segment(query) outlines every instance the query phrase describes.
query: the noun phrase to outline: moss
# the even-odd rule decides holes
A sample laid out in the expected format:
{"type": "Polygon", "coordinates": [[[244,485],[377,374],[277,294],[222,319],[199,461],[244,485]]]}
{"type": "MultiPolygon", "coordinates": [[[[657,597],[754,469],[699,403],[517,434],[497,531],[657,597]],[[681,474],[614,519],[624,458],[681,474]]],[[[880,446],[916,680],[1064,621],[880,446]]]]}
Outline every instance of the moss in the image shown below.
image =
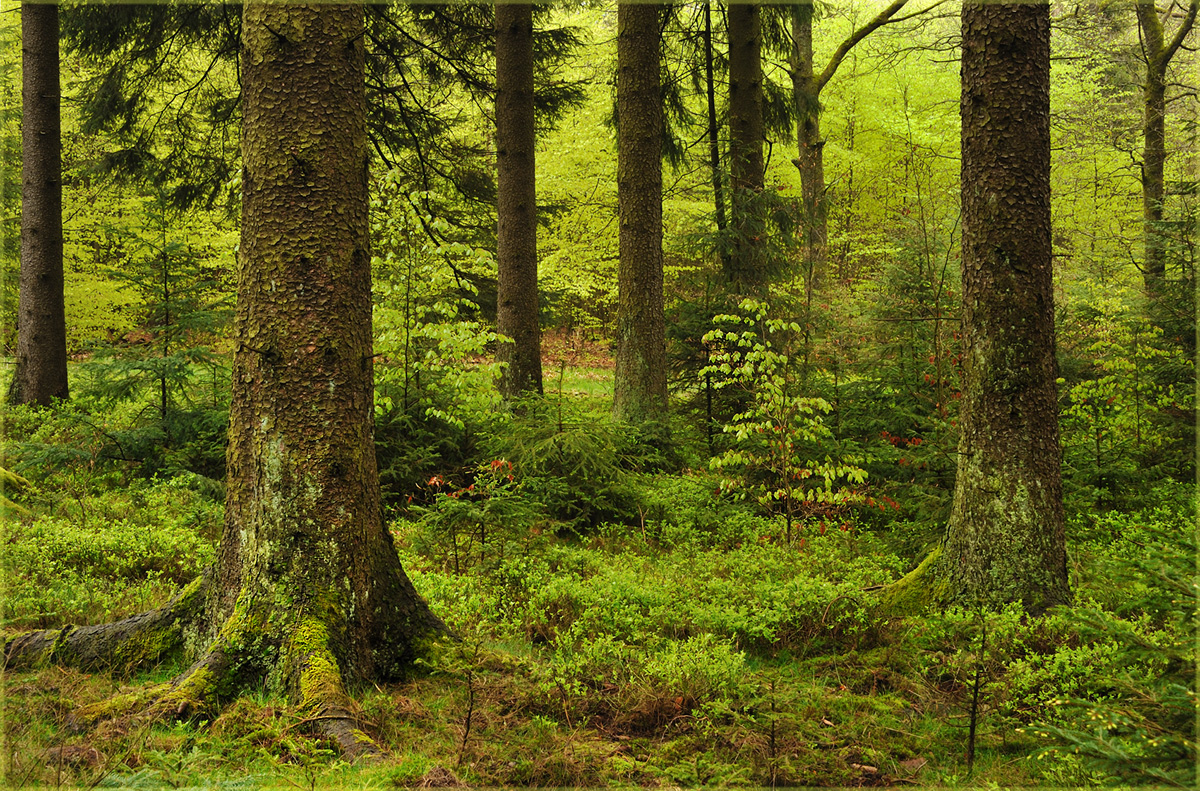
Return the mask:
{"type": "Polygon", "coordinates": [[[943,603],[949,599],[949,593],[946,582],[937,578],[935,572],[943,551],[940,546],[932,551],[915,569],[894,583],[887,586],[880,592],[876,607],[877,614],[884,617],[895,616],[919,615],[932,605],[943,603]]]}
{"type": "Polygon", "coordinates": [[[43,659],[47,664],[54,663],[70,664],[70,655],[68,648],[67,641],[69,637],[75,630],[75,626],[67,626],[58,631],[52,644],[45,653],[43,659]]]}
{"type": "Polygon", "coordinates": [[[302,620],[293,632],[288,648],[288,665],[294,669],[294,696],[302,709],[318,711],[344,697],[344,688],[336,659],[330,649],[328,631],[324,624],[316,618],[309,617],[302,620]]]}
{"type": "Polygon", "coordinates": [[[78,725],[88,726],[105,720],[109,720],[137,713],[143,710],[149,702],[169,692],[173,686],[169,683],[140,687],[128,693],[119,694],[102,701],[82,707],[71,713],[72,720],[78,725]]]}

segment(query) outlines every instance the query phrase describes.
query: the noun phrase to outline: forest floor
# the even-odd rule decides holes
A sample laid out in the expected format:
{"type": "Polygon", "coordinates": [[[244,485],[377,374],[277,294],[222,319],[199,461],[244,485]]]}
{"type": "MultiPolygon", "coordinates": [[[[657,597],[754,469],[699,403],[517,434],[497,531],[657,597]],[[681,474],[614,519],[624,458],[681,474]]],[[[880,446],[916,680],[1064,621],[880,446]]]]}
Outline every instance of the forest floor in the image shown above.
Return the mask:
{"type": "MultiPolygon", "coordinates": [[[[446,497],[390,521],[403,562],[419,591],[462,639],[438,646],[409,680],[356,690],[363,718],[388,755],[380,763],[350,766],[306,730],[306,716],[283,701],[253,690],[205,718],[169,724],[116,719],[83,729],[72,715],[84,706],[170,678],[182,668],[165,666],[123,677],[50,667],[3,675],[1,766],[7,787],[206,788],[365,788],[483,786],[902,786],[979,787],[1090,785],[1105,775],[1072,751],[1069,734],[1086,722],[1092,701],[1114,698],[1130,679],[1151,695],[1169,654],[1131,659],[1119,634],[1083,634],[1079,624],[1096,612],[1164,652],[1181,641],[1181,626],[1163,609],[1123,610],[1133,590],[1114,584],[1116,571],[1153,552],[1162,534],[1186,535],[1194,512],[1187,488],[1164,489],[1159,506],[1134,513],[1075,514],[1070,526],[1074,607],[1031,619],[1014,609],[998,613],[951,610],[906,618],[880,618],[874,608],[874,592],[915,566],[911,525],[843,519],[807,521],[788,543],[781,522],[724,501],[706,470],[638,476],[639,519],[572,529],[525,511],[499,487],[491,494],[496,519],[459,520],[446,497]],[[1055,728],[1068,738],[1046,739],[1055,728]]],[[[222,512],[220,497],[182,478],[128,479],[77,468],[36,485],[21,499],[32,514],[10,518],[0,549],[4,572],[6,631],[109,620],[163,603],[213,558],[222,512]]],[[[550,393],[602,403],[606,394],[584,353],[560,346],[567,363],[550,393]]]]}

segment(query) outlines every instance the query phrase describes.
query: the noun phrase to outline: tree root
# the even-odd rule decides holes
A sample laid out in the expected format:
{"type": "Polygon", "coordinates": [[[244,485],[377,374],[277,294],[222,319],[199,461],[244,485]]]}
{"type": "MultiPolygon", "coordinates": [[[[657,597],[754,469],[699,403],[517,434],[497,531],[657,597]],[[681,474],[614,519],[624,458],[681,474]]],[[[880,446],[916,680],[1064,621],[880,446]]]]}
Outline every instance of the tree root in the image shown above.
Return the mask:
{"type": "Polygon", "coordinates": [[[920,615],[930,607],[943,603],[948,599],[945,584],[934,576],[934,570],[941,556],[941,548],[937,547],[913,570],[899,580],[884,587],[879,592],[875,607],[877,615],[884,617],[895,617],[920,615]]]}
{"type": "Polygon", "coordinates": [[[203,574],[186,587],[163,607],[107,624],[79,627],[69,626],[56,630],[44,630],[19,634],[3,641],[4,668],[11,669],[57,664],[88,671],[107,669],[125,675],[140,667],[152,666],[183,653],[189,632],[203,614],[208,581],[203,574]]]}
{"type": "MultiPolygon", "coordinates": [[[[287,694],[298,707],[302,723],[319,736],[334,742],[346,759],[378,759],[385,751],[364,731],[364,721],[346,690],[325,622],[316,617],[304,616],[281,638],[273,638],[265,611],[237,606],[212,643],[194,663],[170,682],[144,687],[77,710],[71,717],[71,728],[84,731],[105,721],[129,719],[145,724],[158,721],[179,720],[214,714],[223,703],[263,678],[287,694]]],[[[2,654],[9,669],[56,663],[90,671],[108,669],[126,674],[141,666],[158,663],[183,653],[204,612],[207,578],[201,576],[164,607],[108,624],[38,631],[18,635],[4,642],[2,654]]]]}

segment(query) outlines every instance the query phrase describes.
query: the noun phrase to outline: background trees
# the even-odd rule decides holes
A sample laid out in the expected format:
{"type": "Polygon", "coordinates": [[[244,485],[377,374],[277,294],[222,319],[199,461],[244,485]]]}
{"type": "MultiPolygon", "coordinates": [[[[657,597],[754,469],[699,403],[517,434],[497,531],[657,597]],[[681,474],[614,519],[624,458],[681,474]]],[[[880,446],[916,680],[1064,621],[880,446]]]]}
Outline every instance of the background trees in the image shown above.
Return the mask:
{"type": "Polygon", "coordinates": [[[509,398],[527,392],[542,393],[542,381],[537,276],[537,203],[535,181],[535,140],[532,6],[522,3],[497,3],[495,8],[496,52],[496,139],[498,215],[497,246],[497,331],[508,339],[499,343],[497,357],[502,366],[501,391],[509,398]]]}
{"type": "MultiPolygon", "coordinates": [[[[1166,240],[1163,206],[1165,196],[1164,167],[1167,154],[1165,126],[1166,116],[1166,74],[1173,58],[1192,29],[1200,3],[1193,1],[1182,11],[1182,19],[1172,27],[1165,25],[1154,3],[1140,0],[1135,7],[1145,69],[1143,87],[1143,130],[1142,182],[1144,258],[1143,271],[1147,293],[1153,297],[1160,293],[1166,273],[1166,240]]],[[[1166,10],[1169,19],[1179,4],[1173,2],[1166,10]]]]}
{"type": "Polygon", "coordinates": [[[619,418],[636,423],[647,417],[661,417],[667,409],[667,374],[663,304],[662,233],[662,179],[663,117],[661,101],[659,9],[653,4],[618,5],[617,100],[618,128],[618,220],[620,224],[619,305],[617,318],[613,413],[619,418]]]}
{"type": "MultiPolygon", "coordinates": [[[[840,63],[820,90],[826,277],[816,278],[803,230],[813,194],[790,158],[799,134],[791,8],[758,7],[758,36],[747,36],[741,7],[538,8],[532,13],[532,118],[522,142],[534,162],[521,201],[536,290],[523,306],[543,341],[525,358],[554,372],[517,402],[497,386],[496,293],[509,284],[497,234],[496,8],[492,5],[370,6],[362,23],[366,132],[353,134],[353,173],[304,129],[251,120],[253,74],[235,91],[233,54],[243,26],[269,62],[304,48],[284,7],[263,32],[213,6],[115,9],[129,32],[95,26],[96,47],[64,50],[63,152],[67,323],[74,402],[48,411],[10,409],[5,427],[20,514],[1,546],[17,628],[49,627],[68,617],[95,624],[170,601],[215,553],[229,477],[229,519],[269,518],[241,543],[270,539],[259,560],[219,558],[227,582],[211,604],[216,624],[244,598],[266,622],[267,652],[215,642],[204,667],[266,677],[277,692],[315,665],[271,617],[329,632],[343,687],[405,649],[376,641],[378,656],[342,652],[337,636],[371,632],[338,594],[319,612],[310,607],[330,578],[301,559],[319,556],[336,573],[344,556],[316,538],[353,512],[386,522],[416,587],[470,640],[435,659],[443,674],[414,683],[444,692],[448,740],[428,739],[430,718],[396,721],[396,687],[366,693],[384,737],[476,782],[578,782],[592,723],[646,742],[636,762],[610,761],[593,776],[634,782],[858,782],[911,779],[892,757],[926,750],[946,783],[961,752],[946,719],[981,672],[987,737],[1041,745],[1041,730],[1013,737],[1012,726],[1078,720],[1041,699],[1133,688],[1154,722],[1175,722],[1178,680],[1156,659],[1114,661],[1110,643],[1081,638],[1072,614],[1023,619],[1015,612],[936,612],[895,643],[862,589],[887,585],[942,544],[940,585],[966,603],[1020,601],[1035,611],[1064,596],[1053,468],[1053,409],[1062,416],[1064,527],[1080,597],[1166,646],[1188,630],[1176,596],[1136,605],[1104,582],[1113,568],[1170,543],[1147,525],[1184,535],[1193,467],[1192,303],[1177,298],[1194,270],[1195,99],[1170,83],[1188,80],[1192,38],[1180,44],[1167,78],[1163,209],[1169,321],[1147,310],[1143,275],[1143,71],[1134,8],[1056,7],[1037,29],[1056,65],[1031,111],[987,126],[1001,137],[976,151],[977,94],[959,94],[959,22],[948,16],[861,32],[891,8],[844,3],[824,8],[811,31],[813,64],[840,63]],[[861,744],[836,715],[820,734],[785,712],[815,693],[850,713],[921,710],[920,739],[889,741],[909,726],[881,714],[878,766],[837,747],[808,759],[813,739],[861,744]],[[242,194],[249,214],[240,251],[272,269],[275,300],[237,318],[259,334],[247,343],[211,308],[234,294],[236,239],[221,196],[242,194]],[[641,391],[653,408],[624,408],[627,295],[664,310],[667,349],[641,335],[641,391]],[[662,54],[639,65],[645,119],[662,118],[662,142],[628,105],[623,11],[637,11],[662,54]],[[968,158],[1010,144],[1038,183],[1027,189],[989,181],[1004,163],[960,171],[960,125],[967,125],[968,158]],[[568,742],[564,763],[509,760],[496,744],[568,742]],[[1037,160],[1030,169],[1017,122],[1038,116],[1037,160]],[[745,76],[730,37],[758,48],[759,76],[745,76]],[[369,195],[371,289],[364,287],[362,195],[369,195]],[[746,126],[738,94],[761,93],[759,131],[746,126]],[[286,500],[257,505],[258,481],[278,477],[286,500]],[[751,189],[730,190],[747,172],[738,150],[762,159],[751,189]],[[644,266],[652,286],[627,290],[626,264],[644,266]],[[1040,581],[998,579],[1018,557],[1040,581]],[[345,416],[326,422],[296,406],[299,397],[345,416]],[[281,173],[287,198],[270,199],[263,171],[281,173]],[[699,753],[691,730],[702,725],[722,738],[699,753]],[[257,138],[239,160],[241,109],[257,138]],[[768,749],[761,716],[769,697],[777,741],[768,749]],[[1002,477],[1006,496],[989,500],[977,483],[1002,477]],[[379,376],[373,399],[361,390],[366,360],[379,376]],[[173,128],[214,146],[179,149],[173,128]],[[1110,678],[1120,663],[1142,674],[1125,685],[1110,678]],[[671,431],[632,427],[642,410],[671,431]],[[302,372],[326,382],[319,393],[292,380],[302,372]],[[369,462],[386,477],[376,505],[369,462]],[[373,300],[369,347],[363,341],[366,299],[373,300]],[[731,280],[738,253],[754,268],[731,280]],[[288,470],[254,461],[261,448],[288,470]],[[320,262],[342,260],[336,283],[320,262]],[[214,321],[179,321],[193,307],[214,321]],[[223,469],[230,422],[234,465],[223,469]],[[975,542],[963,525],[992,526],[975,542]],[[84,123],[104,106],[108,123],[84,123]]],[[[997,758],[989,781],[1091,782],[1077,757],[1042,765],[997,758]]],[[[284,756],[315,710],[302,693],[295,707],[271,698],[265,750],[284,756]]],[[[367,559],[344,572],[352,590],[395,573],[367,559]]],[[[19,127],[10,115],[0,126],[0,147],[12,152],[19,127]]],[[[423,757],[392,778],[422,785],[423,757]]],[[[372,557],[389,540],[355,533],[372,557]]],[[[1183,21],[1184,8],[1157,10],[1168,28],[1183,21]]],[[[13,246],[3,259],[6,283],[17,271],[13,246]]],[[[6,208],[4,238],[13,239],[15,209],[6,208]]]]}

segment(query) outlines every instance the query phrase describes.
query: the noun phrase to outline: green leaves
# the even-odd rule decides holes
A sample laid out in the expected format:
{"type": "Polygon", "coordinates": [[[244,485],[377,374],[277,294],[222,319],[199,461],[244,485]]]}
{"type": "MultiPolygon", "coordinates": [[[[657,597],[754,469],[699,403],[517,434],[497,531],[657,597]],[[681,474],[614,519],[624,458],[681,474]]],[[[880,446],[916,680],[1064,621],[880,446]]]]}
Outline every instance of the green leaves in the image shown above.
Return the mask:
{"type": "Polygon", "coordinates": [[[793,517],[827,513],[830,507],[857,501],[862,496],[850,487],[864,483],[868,474],[856,465],[830,455],[814,459],[823,443],[833,437],[821,418],[833,409],[825,399],[805,395],[790,356],[780,350],[803,332],[796,321],[769,317],[769,305],[749,298],[740,304],[741,313],[715,316],[716,327],[703,337],[710,350],[710,364],[701,373],[710,376],[715,388],[740,388],[749,398],[747,407],[722,428],[735,439],[732,447],[710,461],[710,467],[722,474],[721,489],[738,499],[755,499],[762,507],[786,517],[789,541],[793,517]]]}

